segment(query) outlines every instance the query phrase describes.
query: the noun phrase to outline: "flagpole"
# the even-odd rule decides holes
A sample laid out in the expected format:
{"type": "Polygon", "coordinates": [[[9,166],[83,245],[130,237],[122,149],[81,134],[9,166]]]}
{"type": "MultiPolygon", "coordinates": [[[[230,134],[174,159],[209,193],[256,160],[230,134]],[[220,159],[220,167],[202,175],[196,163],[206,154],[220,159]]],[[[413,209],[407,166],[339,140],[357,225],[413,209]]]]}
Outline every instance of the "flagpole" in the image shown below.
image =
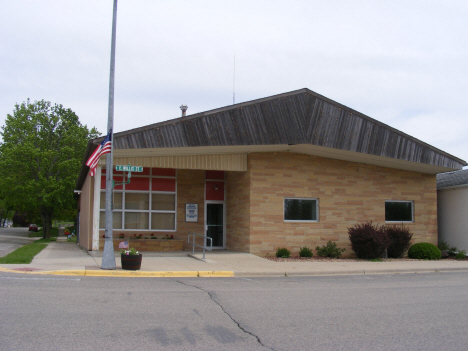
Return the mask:
{"type": "Polygon", "coordinates": [[[108,115],[108,133],[110,130],[111,142],[111,152],[107,154],[106,163],[106,174],[105,219],[105,240],[102,260],[101,269],[115,270],[116,266],[113,243],[113,224],[112,201],[112,185],[113,163],[113,128],[114,106],[114,90],[115,68],[115,55],[116,33],[117,0],[114,0],[111,47],[110,73],[109,88],[108,115]]]}

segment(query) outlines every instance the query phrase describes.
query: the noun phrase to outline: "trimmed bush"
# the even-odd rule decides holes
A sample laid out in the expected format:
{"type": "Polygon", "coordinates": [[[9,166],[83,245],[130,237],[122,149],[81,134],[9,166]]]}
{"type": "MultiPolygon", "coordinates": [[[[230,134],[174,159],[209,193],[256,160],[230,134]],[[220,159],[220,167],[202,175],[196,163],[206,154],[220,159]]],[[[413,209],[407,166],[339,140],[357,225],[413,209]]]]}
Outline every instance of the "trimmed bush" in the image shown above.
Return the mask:
{"type": "Polygon", "coordinates": [[[313,257],[313,254],[311,250],[307,247],[301,247],[299,253],[300,257],[313,257]]]}
{"type": "Polygon", "coordinates": [[[346,251],[346,249],[338,248],[336,244],[337,243],[331,242],[333,241],[328,241],[327,244],[320,247],[318,245],[316,248],[317,254],[319,257],[323,257],[340,258],[342,253],[346,251]]]}
{"type": "Polygon", "coordinates": [[[290,255],[290,251],[288,249],[284,248],[278,248],[276,252],[276,257],[288,258],[290,255]]]}
{"type": "Polygon", "coordinates": [[[434,245],[430,243],[418,243],[411,246],[408,251],[408,257],[415,259],[440,260],[441,256],[441,251],[434,245]]]}
{"type": "Polygon", "coordinates": [[[387,249],[387,253],[389,258],[400,258],[404,253],[411,245],[411,240],[413,235],[409,229],[405,227],[399,227],[395,225],[393,226],[385,226],[384,229],[390,241],[390,243],[387,249]]]}
{"type": "Polygon", "coordinates": [[[381,258],[385,250],[389,245],[390,241],[386,232],[383,227],[379,227],[378,225],[375,225],[371,222],[363,224],[358,224],[348,229],[349,238],[351,242],[352,248],[358,258],[365,259],[370,259],[381,258]]]}

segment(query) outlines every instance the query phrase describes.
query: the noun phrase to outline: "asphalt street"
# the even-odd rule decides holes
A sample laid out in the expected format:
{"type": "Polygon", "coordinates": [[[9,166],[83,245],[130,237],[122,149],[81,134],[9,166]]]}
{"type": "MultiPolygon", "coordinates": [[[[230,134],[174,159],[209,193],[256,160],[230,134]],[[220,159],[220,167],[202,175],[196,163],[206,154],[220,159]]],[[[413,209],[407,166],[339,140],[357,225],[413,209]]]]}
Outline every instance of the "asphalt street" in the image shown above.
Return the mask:
{"type": "Polygon", "coordinates": [[[40,238],[34,237],[36,238],[28,238],[29,233],[28,228],[6,228],[0,227],[0,257],[2,257],[22,246],[30,243],[40,238]]]}
{"type": "Polygon", "coordinates": [[[131,278],[44,276],[0,273],[0,350],[7,350],[298,350],[458,350],[468,343],[466,328],[468,321],[468,273],[442,273],[313,277],[249,278],[131,278]]]}

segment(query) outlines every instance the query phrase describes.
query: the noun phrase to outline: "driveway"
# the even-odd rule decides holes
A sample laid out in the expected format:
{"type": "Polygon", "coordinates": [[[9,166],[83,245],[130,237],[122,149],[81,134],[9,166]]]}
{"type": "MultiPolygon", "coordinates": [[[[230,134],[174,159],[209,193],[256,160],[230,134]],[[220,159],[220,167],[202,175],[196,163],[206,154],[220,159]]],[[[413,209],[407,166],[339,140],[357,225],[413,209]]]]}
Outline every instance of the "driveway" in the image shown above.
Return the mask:
{"type": "Polygon", "coordinates": [[[37,237],[33,238],[28,238],[29,233],[28,228],[6,228],[0,227],[0,257],[2,257],[22,246],[30,243],[38,239],[37,237]]]}

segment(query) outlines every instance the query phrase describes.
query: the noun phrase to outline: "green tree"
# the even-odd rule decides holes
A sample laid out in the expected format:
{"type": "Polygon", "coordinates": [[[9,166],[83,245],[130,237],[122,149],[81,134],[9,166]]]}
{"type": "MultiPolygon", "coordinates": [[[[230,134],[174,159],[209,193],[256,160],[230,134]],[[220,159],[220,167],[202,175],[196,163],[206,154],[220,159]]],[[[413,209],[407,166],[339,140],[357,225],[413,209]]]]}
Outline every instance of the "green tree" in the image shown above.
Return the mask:
{"type": "Polygon", "coordinates": [[[0,226],[2,227],[4,226],[7,219],[11,219],[14,214],[14,209],[12,205],[7,201],[4,198],[0,193],[0,226]]]}
{"type": "Polygon", "coordinates": [[[100,134],[94,127],[90,130],[79,122],[78,116],[70,109],[43,100],[32,103],[28,100],[20,105],[16,105],[12,115],[8,115],[0,133],[4,139],[0,147],[0,168],[2,172],[0,179],[0,191],[9,203],[13,203],[16,210],[40,213],[44,230],[44,239],[49,237],[53,218],[59,217],[77,206],[73,196],[73,191],[79,172],[88,140],[96,137],[100,134]]]}

